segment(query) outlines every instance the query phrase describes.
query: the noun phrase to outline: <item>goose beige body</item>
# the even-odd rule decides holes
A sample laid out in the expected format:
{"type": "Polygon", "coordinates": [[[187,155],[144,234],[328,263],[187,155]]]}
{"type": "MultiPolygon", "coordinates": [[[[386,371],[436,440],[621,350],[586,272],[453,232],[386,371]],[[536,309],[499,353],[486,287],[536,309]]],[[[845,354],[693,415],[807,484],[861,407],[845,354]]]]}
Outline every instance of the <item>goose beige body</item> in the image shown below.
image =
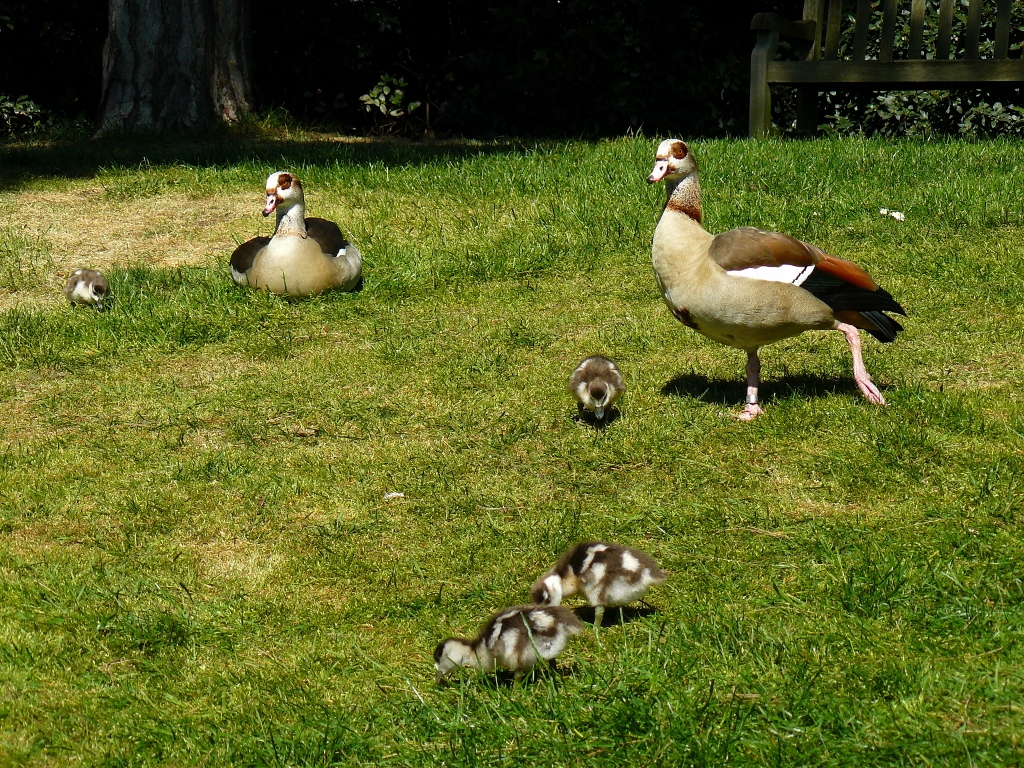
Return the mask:
{"type": "Polygon", "coordinates": [[[232,278],[239,284],[294,297],[310,296],[332,290],[354,290],[361,279],[362,259],[357,248],[344,239],[340,229],[335,223],[319,218],[306,218],[303,187],[299,179],[287,172],[276,172],[268,178],[266,186],[266,204],[263,210],[264,217],[276,211],[277,218],[273,238],[256,237],[238,246],[231,257],[232,278]]]}
{"type": "Polygon", "coordinates": [[[565,607],[515,606],[501,611],[493,616],[474,639],[451,638],[440,643],[434,651],[435,668],[439,685],[457,668],[473,668],[492,673],[500,668],[512,671],[518,679],[531,670],[539,660],[553,661],[564,649],[571,638],[581,631],[582,625],[573,613],[565,607]]]}
{"type": "Polygon", "coordinates": [[[812,245],[782,234],[745,226],[715,236],[703,229],[698,170],[688,147],[680,140],[667,140],[660,145],[648,183],[666,181],[667,201],[653,237],[651,262],[666,305],[679,321],[714,341],[747,351],[747,406],[739,418],[749,420],[762,413],[758,403],[760,376],[759,347],[811,330],[841,330],[849,344],[854,364],[854,379],[866,399],[879,405],[886,402],[864,367],[859,330],[863,328],[883,342],[893,341],[903,328],[884,312],[905,313],[899,303],[856,264],[830,255],[812,245]]]}
{"type": "Polygon", "coordinates": [[[583,542],[572,547],[562,554],[557,563],[536,581],[531,590],[531,600],[540,605],[558,605],[566,597],[581,593],[595,609],[595,627],[601,626],[605,608],[624,606],[642,598],[650,586],[662,583],[668,576],[647,553],[634,548],[617,544],[598,542],[583,542]]]}

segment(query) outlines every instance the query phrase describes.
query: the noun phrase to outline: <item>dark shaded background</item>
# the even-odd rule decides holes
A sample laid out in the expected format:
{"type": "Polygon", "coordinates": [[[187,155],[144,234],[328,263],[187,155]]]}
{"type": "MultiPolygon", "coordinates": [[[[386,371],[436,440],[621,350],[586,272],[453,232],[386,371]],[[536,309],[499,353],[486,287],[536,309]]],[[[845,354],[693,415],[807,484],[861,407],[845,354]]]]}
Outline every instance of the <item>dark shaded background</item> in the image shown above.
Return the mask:
{"type": "MultiPolygon", "coordinates": [[[[253,81],[256,111],[264,113],[280,108],[303,122],[347,132],[399,131],[420,135],[427,126],[426,106],[388,127],[380,114],[367,113],[359,100],[385,72],[408,81],[407,99],[430,103],[430,128],[439,135],[492,136],[616,136],[641,127],[647,133],[673,132],[689,136],[746,134],[749,58],[755,36],[748,30],[753,13],[775,9],[790,18],[799,18],[803,0],[730,0],[726,2],[656,2],[649,0],[345,0],[286,4],[253,0],[253,81]]],[[[77,0],[10,0],[0,7],[0,37],[7,62],[0,77],[0,94],[25,95],[57,117],[94,119],[100,93],[102,47],[106,32],[106,3],[77,0]]]]}

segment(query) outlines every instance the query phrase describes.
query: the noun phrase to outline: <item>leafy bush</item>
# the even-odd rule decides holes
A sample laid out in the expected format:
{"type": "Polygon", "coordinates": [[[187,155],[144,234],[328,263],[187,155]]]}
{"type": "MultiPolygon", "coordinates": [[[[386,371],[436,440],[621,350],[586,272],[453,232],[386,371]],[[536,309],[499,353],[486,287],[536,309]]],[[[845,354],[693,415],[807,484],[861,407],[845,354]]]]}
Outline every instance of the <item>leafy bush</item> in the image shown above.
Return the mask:
{"type": "Polygon", "coordinates": [[[15,98],[0,93],[0,120],[2,120],[2,130],[4,135],[13,135],[29,133],[41,127],[45,119],[45,112],[25,95],[15,98]]]}
{"type": "Polygon", "coordinates": [[[408,85],[404,79],[387,74],[382,74],[378,82],[369,93],[360,96],[360,100],[365,106],[365,110],[374,116],[374,134],[385,135],[412,130],[406,117],[421,106],[421,101],[406,102],[405,91],[408,85]]]}

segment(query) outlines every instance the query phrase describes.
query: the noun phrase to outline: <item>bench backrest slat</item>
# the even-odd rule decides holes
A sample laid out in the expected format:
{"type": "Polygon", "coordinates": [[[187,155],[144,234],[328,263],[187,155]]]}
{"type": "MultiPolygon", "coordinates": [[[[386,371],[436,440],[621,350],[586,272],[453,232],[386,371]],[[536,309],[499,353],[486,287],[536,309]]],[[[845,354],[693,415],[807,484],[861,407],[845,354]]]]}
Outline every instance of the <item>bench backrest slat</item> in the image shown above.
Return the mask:
{"type": "Polygon", "coordinates": [[[1008,59],[1008,53],[1010,25],[1011,0],[999,0],[997,8],[997,22],[995,38],[995,46],[994,57],[997,59],[1008,59]]]}
{"type": "Polygon", "coordinates": [[[925,0],[913,0],[911,11],[910,20],[909,50],[908,55],[909,59],[922,59],[923,38],[925,7],[925,0]]]}
{"type": "Polygon", "coordinates": [[[836,60],[838,57],[838,53],[840,37],[840,25],[842,18],[842,0],[829,0],[827,19],[827,29],[825,41],[825,47],[824,58],[827,60],[836,60]]]}
{"type": "Polygon", "coordinates": [[[965,50],[965,59],[970,60],[979,59],[980,28],[982,5],[982,0],[970,0],[968,13],[967,32],[965,50]]]}
{"type": "Polygon", "coordinates": [[[853,53],[853,59],[858,61],[866,58],[868,31],[871,16],[872,6],[871,0],[858,0],[856,14],[853,53]]]}
{"type": "Polygon", "coordinates": [[[881,34],[879,60],[886,62],[892,61],[893,57],[897,10],[897,0],[884,0],[882,29],[881,34]]]}
{"type": "Polygon", "coordinates": [[[803,19],[817,22],[815,26],[815,36],[807,56],[808,60],[819,60],[821,57],[822,35],[822,26],[821,22],[824,16],[824,6],[825,0],[804,0],[804,4],[803,19]]]}
{"type": "MultiPolygon", "coordinates": [[[[857,0],[850,60],[862,61],[867,58],[868,42],[875,10],[880,6],[882,14],[878,53],[878,61],[889,62],[894,60],[901,5],[905,8],[905,0],[857,0]]],[[[804,20],[815,21],[814,38],[807,56],[808,60],[837,60],[841,52],[844,0],[804,0],[804,20]]],[[[932,55],[930,50],[924,51],[925,25],[928,9],[937,0],[911,0],[907,60],[925,60],[932,55]]],[[[938,23],[934,59],[946,60],[951,59],[954,12],[963,0],[938,0],[938,23]]],[[[1020,0],[995,0],[996,15],[992,54],[995,59],[1008,60],[1013,3],[1020,0]]],[[[965,60],[980,60],[980,40],[984,4],[992,0],[967,0],[967,23],[963,40],[965,60]]]]}
{"type": "Polygon", "coordinates": [[[939,26],[936,47],[936,59],[940,59],[945,60],[950,58],[951,37],[951,33],[953,17],[953,6],[954,0],[941,0],[939,14],[939,26]]]}

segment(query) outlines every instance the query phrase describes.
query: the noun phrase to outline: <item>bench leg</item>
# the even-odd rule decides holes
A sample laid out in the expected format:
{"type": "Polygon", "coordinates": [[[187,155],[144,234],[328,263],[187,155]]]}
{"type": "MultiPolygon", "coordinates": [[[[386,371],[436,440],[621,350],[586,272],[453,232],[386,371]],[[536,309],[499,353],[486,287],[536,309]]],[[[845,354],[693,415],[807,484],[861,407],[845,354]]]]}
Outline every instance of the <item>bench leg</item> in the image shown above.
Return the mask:
{"type": "Polygon", "coordinates": [[[764,138],[771,130],[771,95],[767,80],[768,64],[774,56],[779,43],[779,33],[762,31],[758,33],[757,42],[751,56],[751,70],[749,132],[750,138],[764,138]]]}
{"type": "Polygon", "coordinates": [[[816,88],[812,87],[799,87],[797,93],[797,123],[796,128],[799,133],[812,135],[817,132],[818,118],[818,102],[819,94],[816,88]]]}

